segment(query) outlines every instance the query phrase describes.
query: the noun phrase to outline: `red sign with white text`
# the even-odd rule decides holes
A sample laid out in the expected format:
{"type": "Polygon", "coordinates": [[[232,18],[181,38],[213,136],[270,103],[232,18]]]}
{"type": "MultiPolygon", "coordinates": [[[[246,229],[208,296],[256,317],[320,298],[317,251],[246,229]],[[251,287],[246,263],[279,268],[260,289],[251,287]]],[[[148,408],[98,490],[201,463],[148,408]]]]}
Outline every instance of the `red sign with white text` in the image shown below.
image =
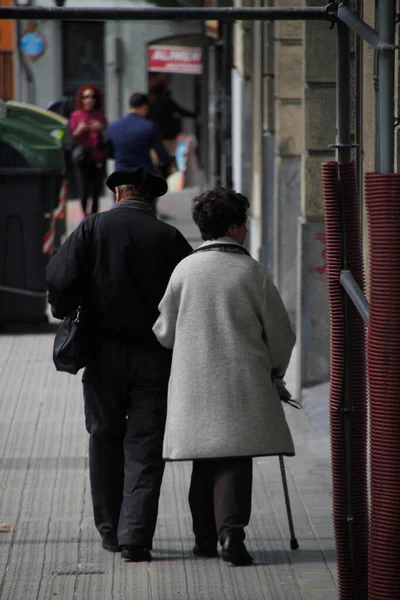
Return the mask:
{"type": "Polygon", "coordinates": [[[202,49],[189,47],[175,46],[151,46],[149,49],[149,71],[155,72],[176,73],[198,75],[202,73],[202,49]]]}

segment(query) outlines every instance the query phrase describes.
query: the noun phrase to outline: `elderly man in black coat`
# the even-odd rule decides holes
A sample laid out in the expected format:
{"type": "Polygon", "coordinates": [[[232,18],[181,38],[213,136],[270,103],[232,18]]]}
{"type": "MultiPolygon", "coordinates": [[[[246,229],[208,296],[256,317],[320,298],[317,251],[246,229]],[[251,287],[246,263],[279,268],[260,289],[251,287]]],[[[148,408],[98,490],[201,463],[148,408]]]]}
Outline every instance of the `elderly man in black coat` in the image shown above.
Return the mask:
{"type": "Polygon", "coordinates": [[[171,362],[171,352],[160,345],[152,332],[152,327],[158,316],[158,305],[165,292],[171,273],[179,262],[191,253],[192,248],[177,229],[157,219],[152,207],[156,198],[167,192],[166,180],[140,167],[116,172],[108,177],[106,185],[116,193],[116,204],[107,212],[87,217],[68,238],[47,267],[47,287],[54,317],[62,318],[81,304],[85,310],[92,347],[91,357],[83,375],[86,427],[90,435],[89,448],[89,467],[95,524],[102,538],[102,547],[115,553],[122,550],[122,557],[132,561],[148,561],[156,524],[161,483],[163,474],[162,447],[166,414],[167,389],[171,362]]]}

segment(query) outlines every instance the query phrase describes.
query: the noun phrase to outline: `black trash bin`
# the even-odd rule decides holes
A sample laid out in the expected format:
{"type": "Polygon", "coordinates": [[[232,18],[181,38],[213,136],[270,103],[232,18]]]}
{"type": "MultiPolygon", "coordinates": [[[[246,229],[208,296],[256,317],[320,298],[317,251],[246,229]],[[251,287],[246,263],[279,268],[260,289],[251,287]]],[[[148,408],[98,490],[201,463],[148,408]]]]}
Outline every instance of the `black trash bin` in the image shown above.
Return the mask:
{"type": "Polygon", "coordinates": [[[57,172],[49,169],[16,168],[12,169],[0,168],[0,187],[1,191],[0,210],[0,324],[17,323],[40,323],[46,321],[47,296],[46,292],[45,269],[48,258],[43,251],[43,242],[46,232],[46,222],[43,215],[51,208],[51,201],[54,194],[51,189],[56,183],[57,172]]]}
{"type": "Polygon", "coordinates": [[[61,232],[57,235],[58,214],[64,209],[60,201],[65,173],[63,140],[66,129],[66,121],[56,115],[33,106],[10,101],[6,103],[0,103],[0,324],[15,323],[39,323],[46,320],[47,302],[45,280],[45,266],[61,238],[61,232]]]}

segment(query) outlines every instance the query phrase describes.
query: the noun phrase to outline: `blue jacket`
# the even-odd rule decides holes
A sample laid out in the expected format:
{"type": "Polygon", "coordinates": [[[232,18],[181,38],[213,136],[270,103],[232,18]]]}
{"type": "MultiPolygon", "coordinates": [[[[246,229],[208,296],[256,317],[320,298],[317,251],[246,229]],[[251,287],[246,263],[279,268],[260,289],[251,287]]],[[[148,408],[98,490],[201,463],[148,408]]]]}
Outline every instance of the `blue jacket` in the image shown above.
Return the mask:
{"type": "Polygon", "coordinates": [[[117,170],[141,166],[153,171],[154,169],[149,150],[153,149],[157,152],[161,164],[169,164],[172,159],[166,151],[163,145],[155,123],[146,119],[135,113],[130,113],[122,118],[110,124],[108,128],[106,144],[108,158],[115,158],[115,169],[117,170]]]}

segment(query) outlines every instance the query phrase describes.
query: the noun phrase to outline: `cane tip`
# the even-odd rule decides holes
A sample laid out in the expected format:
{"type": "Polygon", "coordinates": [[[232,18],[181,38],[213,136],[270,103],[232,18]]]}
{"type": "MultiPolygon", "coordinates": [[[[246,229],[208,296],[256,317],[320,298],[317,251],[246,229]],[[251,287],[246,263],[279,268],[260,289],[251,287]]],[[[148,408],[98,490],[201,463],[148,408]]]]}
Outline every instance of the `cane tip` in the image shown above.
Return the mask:
{"type": "Polygon", "coordinates": [[[291,550],[297,550],[299,548],[299,544],[298,543],[297,538],[293,538],[290,540],[290,544],[291,550]]]}

